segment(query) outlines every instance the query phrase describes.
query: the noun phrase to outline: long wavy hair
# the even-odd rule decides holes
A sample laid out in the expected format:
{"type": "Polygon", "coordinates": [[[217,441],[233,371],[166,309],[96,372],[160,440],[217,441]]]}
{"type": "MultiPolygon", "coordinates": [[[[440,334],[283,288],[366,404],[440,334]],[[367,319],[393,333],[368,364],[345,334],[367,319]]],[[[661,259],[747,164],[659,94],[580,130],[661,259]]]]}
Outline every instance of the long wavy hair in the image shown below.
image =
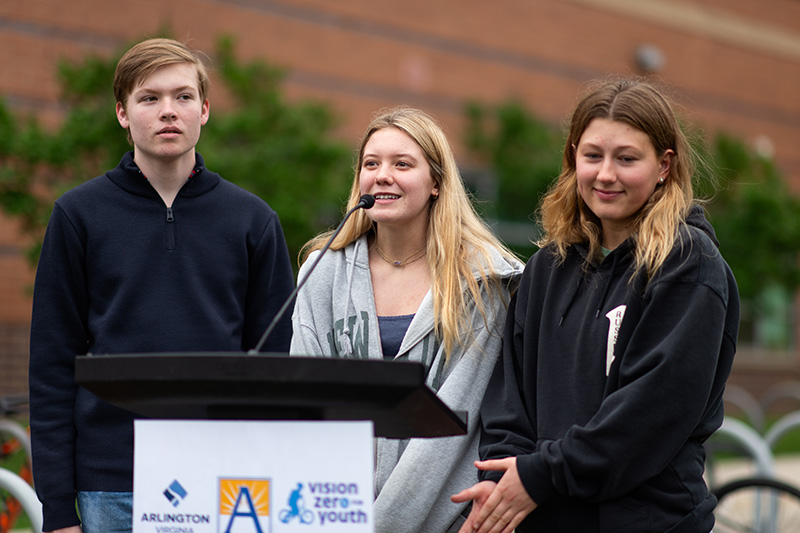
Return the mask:
{"type": "Polygon", "coordinates": [[[649,138],[659,158],[669,150],[673,152],[669,173],[634,218],[632,236],[635,241],[634,275],[643,272],[650,278],[661,266],[672,249],[678,237],[678,228],[683,223],[694,201],[692,182],[694,171],[694,155],[670,102],[655,86],[643,80],[627,78],[600,82],[591,88],[579,102],[572,115],[563,154],[562,171],[543,199],[538,212],[544,236],[536,243],[542,247],[552,244],[561,261],[566,258],[568,248],[573,244],[584,242],[589,244],[589,261],[602,257],[602,227],[599,219],[587,206],[578,192],[576,170],[576,149],[582,135],[593,119],[605,119],[625,123],[645,133],[649,138]]]}
{"type": "MultiPolygon", "coordinates": [[[[513,253],[499,241],[477,214],[466,191],[451,147],[442,129],[433,117],[419,109],[401,106],[379,112],[368,126],[362,139],[354,169],[354,178],[346,210],[353,208],[360,199],[360,171],[366,144],[376,131],[391,127],[397,128],[411,137],[422,149],[431,170],[431,175],[438,188],[439,197],[430,199],[426,262],[431,273],[435,328],[448,358],[456,345],[465,345],[472,331],[468,308],[473,302],[488,326],[488,320],[480,286],[473,271],[479,270],[479,279],[495,296],[500,297],[501,281],[491,276],[490,250],[494,250],[512,263],[519,261],[513,253]]],[[[375,225],[363,209],[352,215],[330,247],[335,250],[344,248],[365,234],[376,231],[375,225]]],[[[300,253],[300,263],[304,262],[310,253],[322,248],[333,232],[329,231],[316,236],[303,246],[300,253]]]]}

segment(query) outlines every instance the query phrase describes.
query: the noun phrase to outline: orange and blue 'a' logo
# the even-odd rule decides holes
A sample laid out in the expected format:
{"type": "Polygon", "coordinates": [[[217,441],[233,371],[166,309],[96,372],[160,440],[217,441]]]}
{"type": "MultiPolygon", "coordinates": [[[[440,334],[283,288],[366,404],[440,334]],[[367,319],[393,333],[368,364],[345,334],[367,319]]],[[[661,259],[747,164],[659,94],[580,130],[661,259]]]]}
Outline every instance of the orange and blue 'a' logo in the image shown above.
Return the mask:
{"type": "Polygon", "coordinates": [[[270,512],[270,479],[224,479],[220,478],[219,483],[219,533],[271,533],[270,512]]]}

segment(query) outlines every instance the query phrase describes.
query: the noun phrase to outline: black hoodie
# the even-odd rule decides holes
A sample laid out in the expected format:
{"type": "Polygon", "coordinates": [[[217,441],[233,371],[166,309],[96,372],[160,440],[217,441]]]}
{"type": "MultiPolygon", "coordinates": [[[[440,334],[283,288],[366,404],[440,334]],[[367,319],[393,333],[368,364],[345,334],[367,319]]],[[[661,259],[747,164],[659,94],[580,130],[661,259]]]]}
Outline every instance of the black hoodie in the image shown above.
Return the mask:
{"type": "MultiPolygon", "coordinates": [[[[716,502],[704,483],[704,442],[723,422],[723,389],[731,368],[738,334],[739,302],[734,276],[718,251],[716,239],[700,208],[695,207],[680,231],[674,248],[659,271],[647,282],[643,274],[631,279],[633,263],[632,238],[611,252],[599,265],[586,266],[586,246],[572,246],[563,264],[548,247],[535,254],[527,265],[507,319],[502,353],[483,401],[480,455],[483,460],[516,455],[521,482],[538,506],[518,528],[517,532],[710,532],[714,524],[713,511],[716,502]]],[[[501,473],[487,471],[482,478],[498,480],[501,473]]]]}
{"type": "MultiPolygon", "coordinates": [[[[75,510],[75,491],[131,491],[133,471],[133,414],[103,401],[74,383],[75,355],[151,352],[242,351],[252,348],[294,287],[291,265],[278,216],[264,201],[206,169],[202,157],[197,153],[195,170],[169,209],[141,173],[128,152],[116,168],[65,193],[54,206],[43,245],[35,283],[30,346],[30,414],[35,487],[43,505],[45,532],[79,523],[75,510]]],[[[285,316],[264,350],[288,352],[291,335],[290,316],[285,316]]]]}

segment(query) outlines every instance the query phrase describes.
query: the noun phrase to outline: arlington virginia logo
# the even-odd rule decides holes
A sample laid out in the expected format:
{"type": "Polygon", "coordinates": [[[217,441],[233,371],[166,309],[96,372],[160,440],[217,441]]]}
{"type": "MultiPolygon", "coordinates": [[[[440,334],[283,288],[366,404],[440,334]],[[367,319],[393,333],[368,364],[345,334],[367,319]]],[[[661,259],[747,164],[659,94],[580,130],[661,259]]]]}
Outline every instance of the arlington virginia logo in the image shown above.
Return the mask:
{"type": "Polygon", "coordinates": [[[271,533],[270,512],[270,479],[219,479],[219,533],[271,533]]]}
{"type": "Polygon", "coordinates": [[[177,507],[183,499],[185,499],[187,495],[186,491],[180,483],[175,479],[163,493],[167,499],[171,502],[173,506],[177,507]]]}

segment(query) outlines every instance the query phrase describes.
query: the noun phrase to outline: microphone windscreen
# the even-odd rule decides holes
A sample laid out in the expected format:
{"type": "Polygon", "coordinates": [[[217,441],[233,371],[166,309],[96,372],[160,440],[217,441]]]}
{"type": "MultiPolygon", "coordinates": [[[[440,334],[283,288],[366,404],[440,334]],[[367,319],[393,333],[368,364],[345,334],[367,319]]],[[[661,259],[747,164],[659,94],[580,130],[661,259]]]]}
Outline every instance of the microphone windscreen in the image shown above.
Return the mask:
{"type": "Polygon", "coordinates": [[[375,203],[375,197],[370,194],[365,194],[360,197],[359,205],[360,203],[364,209],[369,209],[373,207],[375,203]]]}

